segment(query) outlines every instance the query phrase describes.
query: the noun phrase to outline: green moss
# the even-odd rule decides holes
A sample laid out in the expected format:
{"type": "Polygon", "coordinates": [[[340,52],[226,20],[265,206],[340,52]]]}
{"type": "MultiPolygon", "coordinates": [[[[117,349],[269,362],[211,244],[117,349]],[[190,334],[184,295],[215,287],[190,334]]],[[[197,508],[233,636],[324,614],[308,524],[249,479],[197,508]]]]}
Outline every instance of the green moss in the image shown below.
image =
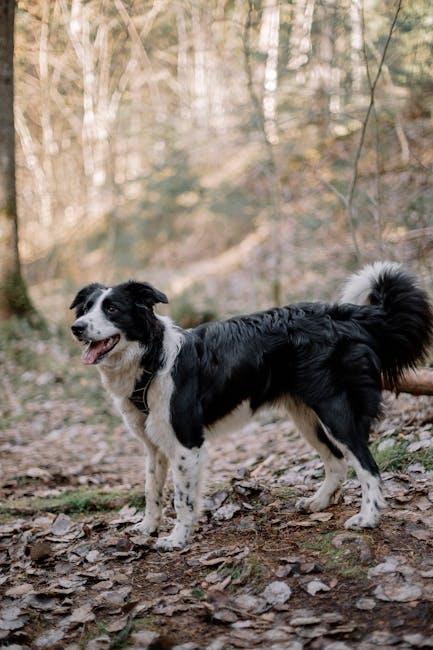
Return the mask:
{"type": "Polygon", "coordinates": [[[136,504],[140,503],[140,509],[144,508],[144,501],[141,493],[127,494],[115,490],[108,492],[99,490],[81,489],[76,490],[69,490],[55,496],[43,498],[39,497],[27,498],[11,500],[0,505],[0,515],[7,516],[13,513],[20,515],[33,514],[36,512],[51,512],[55,513],[59,512],[71,514],[81,514],[87,512],[108,511],[115,510],[126,504],[137,506],[136,504]]]}
{"type": "Polygon", "coordinates": [[[405,440],[396,439],[394,446],[388,449],[378,450],[378,447],[381,441],[379,440],[371,445],[371,450],[376,461],[381,471],[406,471],[407,467],[414,463],[420,463],[424,466],[426,470],[433,470],[433,448],[421,449],[412,453],[408,451],[409,442],[405,440]]]}
{"type": "MultiPolygon", "coordinates": [[[[284,500],[289,500],[295,498],[298,494],[297,490],[291,487],[287,486],[277,486],[272,488],[272,493],[276,496],[284,500]]],[[[286,470],[282,470],[281,474],[286,472],[286,470]]]]}
{"type": "Polygon", "coordinates": [[[1,289],[5,296],[5,300],[9,307],[12,314],[20,318],[24,318],[33,326],[39,327],[43,326],[43,320],[34,307],[30,299],[25,282],[19,269],[17,269],[9,274],[1,289]]]}
{"type": "Polygon", "coordinates": [[[337,548],[333,546],[332,541],[336,533],[320,533],[314,536],[311,535],[299,545],[310,551],[316,551],[320,557],[318,558],[320,563],[328,570],[335,572],[344,577],[353,577],[359,579],[366,577],[366,571],[364,567],[360,566],[359,559],[356,553],[350,553],[347,547],[337,548]]]}
{"type": "Polygon", "coordinates": [[[195,598],[199,600],[205,599],[204,598],[205,596],[205,592],[199,587],[194,587],[191,591],[191,595],[195,598]]]}

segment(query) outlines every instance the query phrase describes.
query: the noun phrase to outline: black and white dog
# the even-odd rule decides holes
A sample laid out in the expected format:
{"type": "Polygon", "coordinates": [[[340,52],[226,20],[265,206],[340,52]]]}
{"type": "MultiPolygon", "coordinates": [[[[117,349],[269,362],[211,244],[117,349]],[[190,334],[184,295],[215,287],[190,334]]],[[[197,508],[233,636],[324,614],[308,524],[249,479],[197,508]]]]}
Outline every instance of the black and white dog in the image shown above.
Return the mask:
{"type": "Polygon", "coordinates": [[[163,490],[170,462],[175,489],[176,522],[171,534],[156,541],[156,548],[168,550],[184,546],[188,541],[199,512],[205,461],[206,438],[220,427],[229,428],[230,418],[242,411],[250,415],[264,405],[277,404],[286,408],[303,435],[320,454],[325,468],[325,480],[313,497],[300,499],[297,505],[300,510],[314,512],[326,508],[345,479],[347,460],[353,465],[362,487],[361,511],[346,521],[346,528],[373,527],[379,523],[379,509],[384,506],[378,468],[368,448],[368,438],[372,423],[380,415],[382,384],[395,387],[402,372],[418,363],[425,354],[433,334],[433,317],[428,298],[411,276],[396,263],[377,263],[369,266],[349,279],[339,304],[301,303],[217,322],[211,322],[189,330],[182,330],[166,318],[153,313],[154,304],[168,302],[165,295],[147,283],[132,281],[109,288],[99,284],[90,284],[79,291],[70,308],[76,308],[76,320],[72,326],[73,335],[86,346],[81,359],[87,364],[98,364],[103,384],[110,394],[130,431],[143,440],[147,452],[146,501],[145,517],[137,527],[145,536],[154,533],[160,525],[163,490]]]}

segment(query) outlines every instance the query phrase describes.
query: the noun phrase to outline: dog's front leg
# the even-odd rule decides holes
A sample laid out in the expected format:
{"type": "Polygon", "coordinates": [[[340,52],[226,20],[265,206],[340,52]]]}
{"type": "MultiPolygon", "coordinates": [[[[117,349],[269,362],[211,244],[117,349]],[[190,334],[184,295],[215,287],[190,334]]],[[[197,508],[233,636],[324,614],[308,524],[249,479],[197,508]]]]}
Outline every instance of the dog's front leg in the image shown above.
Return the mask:
{"type": "Polygon", "coordinates": [[[170,550],[184,547],[192,532],[200,511],[202,486],[206,454],[205,447],[189,449],[179,446],[172,462],[172,473],[175,491],[174,502],[176,513],[176,520],[175,525],[170,535],[157,540],[155,548],[161,550],[170,550]]]}
{"type": "Polygon", "coordinates": [[[159,527],[161,517],[164,486],[166,479],[168,463],[166,457],[150,441],[146,441],[145,446],[147,451],[146,464],[145,497],[145,515],[143,520],[134,526],[134,529],[146,536],[153,534],[159,527]]]}

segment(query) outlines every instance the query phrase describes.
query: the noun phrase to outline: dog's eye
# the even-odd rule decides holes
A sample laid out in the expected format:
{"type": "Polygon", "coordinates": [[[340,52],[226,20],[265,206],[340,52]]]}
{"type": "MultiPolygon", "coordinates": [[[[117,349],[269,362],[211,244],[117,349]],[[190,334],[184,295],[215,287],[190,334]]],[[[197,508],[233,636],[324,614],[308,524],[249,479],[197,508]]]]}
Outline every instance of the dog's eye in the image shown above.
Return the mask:
{"type": "Polygon", "coordinates": [[[115,306],[113,305],[107,305],[106,307],[106,311],[109,313],[115,313],[117,310],[115,306]]]}

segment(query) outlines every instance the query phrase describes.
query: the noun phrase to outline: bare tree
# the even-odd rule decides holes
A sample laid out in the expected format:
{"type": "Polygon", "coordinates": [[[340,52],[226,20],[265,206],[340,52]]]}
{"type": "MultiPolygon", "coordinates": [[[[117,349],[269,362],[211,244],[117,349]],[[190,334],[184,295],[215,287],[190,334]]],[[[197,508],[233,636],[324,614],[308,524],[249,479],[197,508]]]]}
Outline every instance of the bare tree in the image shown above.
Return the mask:
{"type": "Polygon", "coordinates": [[[26,286],[21,273],[18,245],[18,227],[16,197],[15,170],[15,140],[13,102],[14,98],[13,77],[14,32],[15,0],[0,0],[0,104],[1,108],[0,115],[0,318],[5,319],[15,315],[27,317],[35,313],[27,292],[26,286]]]}
{"type": "Polygon", "coordinates": [[[281,289],[281,258],[282,252],[279,237],[279,227],[281,220],[281,188],[275,152],[275,145],[278,141],[276,114],[276,96],[278,81],[277,72],[280,16],[278,2],[272,0],[263,12],[262,20],[261,41],[260,46],[266,57],[266,61],[264,73],[262,99],[258,96],[254,83],[252,52],[252,38],[254,3],[250,0],[243,36],[244,65],[247,81],[247,86],[250,97],[256,125],[265,145],[266,155],[263,170],[267,181],[271,212],[273,248],[272,290],[274,303],[280,305],[282,300],[281,289]]]}

